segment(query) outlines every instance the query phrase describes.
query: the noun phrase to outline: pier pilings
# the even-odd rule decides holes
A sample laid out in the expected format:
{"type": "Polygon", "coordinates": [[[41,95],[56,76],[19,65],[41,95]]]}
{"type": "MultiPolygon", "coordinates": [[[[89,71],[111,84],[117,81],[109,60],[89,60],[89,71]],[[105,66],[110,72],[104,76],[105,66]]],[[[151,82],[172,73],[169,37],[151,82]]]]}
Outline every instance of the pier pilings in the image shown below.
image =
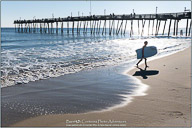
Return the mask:
{"type": "Polygon", "coordinates": [[[37,19],[29,20],[16,20],[14,21],[15,27],[15,32],[22,33],[30,33],[53,34],[53,33],[60,34],[58,33],[70,35],[70,32],[73,36],[75,33],[78,35],[82,33],[86,35],[89,31],[91,35],[92,35],[100,34],[105,35],[126,35],[127,32],[130,36],[134,35],[135,26],[138,26],[138,35],[142,35],[140,36],[146,35],[150,36],[151,35],[155,35],[155,36],[159,35],[160,26],[162,26],[163,27],[161,35],[165,35],[165,30],[167,23],[168,25],[168,31],[167,35],[169,38],[171,31],[171,27],[172,21],[174,21],[173,25],[173,36],[178,36],[178,25],[180,20],[186,19],[186,25],[185,36],[190,36],[191,32],[191,12],[180,12],[176,13],[172,13],[150,14],[144,14],[116,15],[112,14],[108,15],[100,15],[84,16],[76,17],[56,18],[37,19]],[[146,21],[148,21],[148,26],[146,34],[145,32],[145,27],[146,21]],[[164,21],[164,25],[161,25],[162,21],[164,21]],[[141,27],[140,29],[140,21],[142,22],[141,27]],[[134,26],[134,25],[136,21],[137,25],[134,26]],[[169,20],[169,23],[166,22],[169,20]],[[130,20],[130,24],[128,24],[129,22],[130,20]],[[54,25],[55,23],[55,27],[54,29],[54,25]],[[151,32],[150,34],[150,30],[151,28],[151,32]],[[129,29],[130,31],[126,30],[129,29]],[[66,31],[63,30],[66,29],[66,31]],[[190,24],[189,22],[190,19],[190,24]],[[154,30],[155,27],[155,32],[154,30]]]}

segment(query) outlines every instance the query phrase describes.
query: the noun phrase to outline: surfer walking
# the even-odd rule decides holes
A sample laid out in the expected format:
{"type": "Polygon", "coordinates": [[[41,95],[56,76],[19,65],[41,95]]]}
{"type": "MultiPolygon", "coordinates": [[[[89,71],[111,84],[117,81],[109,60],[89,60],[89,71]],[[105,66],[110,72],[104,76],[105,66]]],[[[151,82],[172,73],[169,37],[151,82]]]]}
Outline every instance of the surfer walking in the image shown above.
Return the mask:
{"type": "Polygon", "coordinates": [[[149,67],[147,65],[147,60],[148,59],[144,58],[144,48],[147,46],[148,42],[146,41],[145,40],[144,45],[142,48],[142,57],[138,62],[138,63],[136,64],[138,68],[139,63],[144,59],[145,59],[145,67],[149,67]]]}

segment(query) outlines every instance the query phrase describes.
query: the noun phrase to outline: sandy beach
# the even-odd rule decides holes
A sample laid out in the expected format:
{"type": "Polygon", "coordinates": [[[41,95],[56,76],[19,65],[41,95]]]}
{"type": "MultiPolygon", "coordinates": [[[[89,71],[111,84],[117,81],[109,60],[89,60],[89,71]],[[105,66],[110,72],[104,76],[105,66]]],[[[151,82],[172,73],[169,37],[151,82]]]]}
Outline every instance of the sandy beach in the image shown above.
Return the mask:
{"type": "Polygon", "coordinates": [[[191,47],[175,54],[158,59],[148,62],[149,67],[147,71],[143,70],[143,65],[140,65],[141,69],[135,68],[127,73],[128,74],[139,79],[145,84],[149,85],[149,89],[146,91],[147,95],[134,97],[131,103],[127,104],[126,106],[117,108],[110,111],[98,112],[91,112],[83,114],[61,114],[41,116],[20,121],[10,126],[70,126],[73,124],[80,127],[81,122],[90,126],[89,124],[98,124],[94,122],[99,120],[99,124],[107,124],[109,126],[115,124],[121,126],[141,126],[145,127],[154,126],[176,126],[180,127],[185,126],[190,126],[190,104],[191,74],[191,47]],[[110,119],[116,123],[102,123],[105,121],[109,121],[110,119]],[[76,123],[79,121],[80,123],[76,123]]]}

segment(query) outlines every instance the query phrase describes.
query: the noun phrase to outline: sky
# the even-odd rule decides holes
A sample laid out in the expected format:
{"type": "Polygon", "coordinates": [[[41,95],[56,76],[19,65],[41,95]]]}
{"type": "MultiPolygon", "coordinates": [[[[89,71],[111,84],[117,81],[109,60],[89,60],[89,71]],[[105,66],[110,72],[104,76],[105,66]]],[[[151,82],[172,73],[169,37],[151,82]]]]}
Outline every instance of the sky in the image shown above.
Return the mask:
{"type": "MultiPolygon", "coordinates": [[[[78,11],[80,15],[89,15],[90,9],[90,4],[91,6],[91,14],[100,15],[104,15],[104,10],[106,10],[106,15],[111,14],[109,13],[120,14],[128,14],[132,13],[134,8],[135,13],[138,14],[154,14],[156,11],[156,7],[158,7],[157,9],[157,13],[168,13],[183,12],[185,6],[187,9],[191,9],[191,2],[189,1],[91,1],[85,0],[87,1],[2,1],[1,4],[1,27],[14,27],[14,23],[13,25],[14,20],[23,19],[30,19],[37,18],[35,19],[41,18],[39,19],[46,18],[52,18],[53,14],[55,18],[60,17],[66,17],[71,15],[72,12],[72,16],[78,16],[78,11]]],[[[185,26],[184,24],[183,22],[183,26],[185,26]]]]}

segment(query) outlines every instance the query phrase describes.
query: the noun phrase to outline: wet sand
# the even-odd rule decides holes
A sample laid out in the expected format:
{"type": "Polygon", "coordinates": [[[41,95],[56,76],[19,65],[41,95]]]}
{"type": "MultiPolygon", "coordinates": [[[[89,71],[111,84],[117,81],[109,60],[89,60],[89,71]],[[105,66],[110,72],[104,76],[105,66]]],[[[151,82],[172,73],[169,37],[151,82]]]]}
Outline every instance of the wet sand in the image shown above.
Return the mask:
{"type": "Polygon", "coordinates": [[[9,126],[23,120],[43,115],[58,114],[69,114],[86,113],[92,111],[98,111],[104,109],[110,109],[110,107],[118,105],[124,102],[124,96],[118,94],[121,94],[128,96],[139,85],[133,81],[131,77],[127,77],[127,75],[120,74],[116,72],[114,67],[103,67],[91,70],[87,70],[80,72],[76,73],[48,79],[31,82],[27,84],[22,84],[4,88],[2,88],[2,126],[9,126]]]}
{"type": "MultiPolygon", "coordinates": [[[[190,126],[190,104],[191,74],[191,49],[189,48],[185,50],[172,55],[155,60],[148,63],[149,67],[147,71],[143,70],[135,68],[127,73],[128,74],[141,80],[144,84],[148,84],[149,88],[146,93],[149,95],[134,97],[131,103],[128,104],[123,107],[121,107],[108,111],[96,112],[92,112],[81,114],[56,114],[52,115],[40,116],[33,118],[24,120],[16,123],[10,126],[68,126],[72,124],[77,124],[77,120],[78,121],[82,121],[79,124],[82,122],[85,124],[97,124],[95,123],[85,123],[85,121],[96,121],[100,120],[100,124],[107,124],[105,123],[101,123],[101,120],[109,121],[108,120],[118,121],[121,123],[115,123],[124,126],[140,126],[144,127],[155,126],[175,126],[179,127],[186,126],[190,126]],[[75,121],[71,123],[70,121],[75,121]]],[[[106,123],[111,125],[114,123],[106,123]]],[[[143,69],[143,65],[140,66],[143,69]]]]}

